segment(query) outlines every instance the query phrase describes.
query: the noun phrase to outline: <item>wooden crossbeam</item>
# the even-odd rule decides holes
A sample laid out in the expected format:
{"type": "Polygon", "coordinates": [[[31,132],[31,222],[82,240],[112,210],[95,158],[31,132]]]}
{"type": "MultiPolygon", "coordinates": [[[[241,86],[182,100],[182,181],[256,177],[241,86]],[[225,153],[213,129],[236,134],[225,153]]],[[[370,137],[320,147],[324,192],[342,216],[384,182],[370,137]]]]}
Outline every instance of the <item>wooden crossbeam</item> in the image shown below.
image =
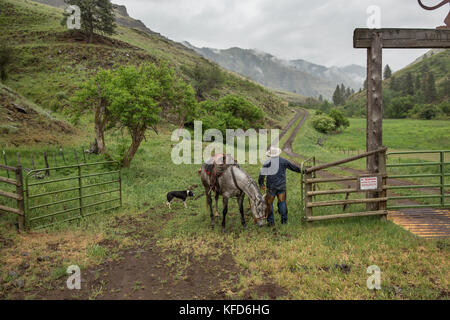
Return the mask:
{"type": "Polygon", "coordinates": [[[310,202],[306,203],[306,207],[308,208],[319,207],[330,206],[355,204],[368,203],[376,203],[383,202],[388,200],[388,198],[371,198],[369,199],[364,199],[344,200],[323,201],[319,202],[310,202]]]}
{"type": "Polygon", "coordinates": [[[372,45],[372,40],[376,34],[382,34],[382,48],[422,48],[426,49],[431,48],[450,48],[450,30],[444,29],[416,29],[394,28],[373,29],[359,28],[354,30],[354,48],[370,48],[372,45]]]}
{"type": "Polygon", "coordinates": [[[0,191],[0,196],[1,196],[17,200],[23,200],[23,197],[17,194],[8,192],[1,190],[0,191]]]}
{"type": "Polygon", "coordinates": [[[320,221],[327,220],[344,218],[359,217],[367,216],[384,215],[384,216],[388,214],[388,212],[387,211],[379,210],[381,211],[357,212],[353,213],[337,214],[332,215],[320,216],[307,217],[306,220],[307,222],[320,221]]]}
{"type": "Polygon", "coordinates": [[[16,214],[20,216],[24,216],[24,212],[18,209],[8,207],[1,205],[0,206],[0,211],[4,211],[16,214]]]}

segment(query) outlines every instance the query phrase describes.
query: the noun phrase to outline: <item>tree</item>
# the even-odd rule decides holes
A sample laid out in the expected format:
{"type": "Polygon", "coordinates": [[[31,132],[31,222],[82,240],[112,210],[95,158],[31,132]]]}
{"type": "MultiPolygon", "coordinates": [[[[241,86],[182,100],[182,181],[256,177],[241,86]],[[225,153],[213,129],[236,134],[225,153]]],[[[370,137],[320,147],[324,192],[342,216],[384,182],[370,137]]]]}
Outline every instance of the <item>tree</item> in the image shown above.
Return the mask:
{"type": "Polygon", "coordinates": [[[428,72],[425,76],[424,90],[424,94],[425,100],[428,103],[434,102],[437,98],[437,93],[435,84],[435,80],[434,76],[432,72],[428,72]]]}
{"type": "Polygon", "coordinates": [[[402,118],[406,118],[408,114],[409,111],[413,108],[414,104],[414,98],[411,96],[404,96],[400,97],[397,97],[392,99],[387,108],[386,113],[389,118],[393,118],[397,119],[402,118]]]}
{"type": "Polygon", "coordinates": [[[336,106],[340,104],[342,100],[342,94],[341,89],[339,85],[337,85],[335,91],[334,91],[332,99],[335,106],[336,106]]]}
{"type": "Polygon", "coordinates": [[[106,70],[100,70],[96,75],[84,83],[78,91],[72,96],[71,101],[77,104],[81,107],[76,109],[77,116],[87,110],[92,110],[94,114],[94,127],[96,142],[97,147],[98,145],[98,152],[102,154],[106,154],[106,146],[104,136],[105,129],[110,116],[110,112],[107,108],[108,104],[108,95],[107,91],[110,90],[109,85],[110,87],[111,72],[106,70]]]}
{"type": "Polygon", "coordinates": [[[8,65],[12,62],[12,51],[9,47],[3,46],[1,47],[0,48],[0,79],[3,81],[7,79],[7,69],[8,65]]]}
{"type": "MultiPolygon", "coordinates": [[[[101,70],[75,94],[75,100],[82,102],[86,105],[93,101],[98,101],[95,110],[95,118],[96,134],[103,137],[105,128],[119,127],[128,129],[132,141],[122,160],[123,167],[128,167],[145,137],[147,130],[152,128],[156,131],[155,126],[160,120],[162,112],[179,115],[179,119],[185,119],[188,115],[196,113],[196,102],[193,89],[174,75],[174,71],[165,64],[158,66],[150,63],[139,67],[129,66],[120,67],[114,70],[101,70]]],[[[103,152],[107,149],[104,145],[103,152]]]]}
{"type": "MultiPolygon", "coordinates": [[[[116,26],[114,22],[115,18],[113,7],[110,0],[64,0],[67,5],[75,5],[80,8],[81,16],[81,26],[83,30],[88,36],[88,42],[92,44],[94,33],[100,33],[110,35],[114,35],[116,26]]],[[[70,14],[63,13],[63,19],[62,24],[65,24],[70,14]]]]}
{"type": "Polygon", "coordinates": [[[313,127],[318,131],[326,134],[331,132],[335,130],[336,128],[334,119],[327,115],[317,115],[313,117],[312,122],[313,127]]]}
{"type": "Polygon", "coordinates": [[[329,116],[334,120],[336,129],[342,128],[343,129],[347,128],[350,124],[348,119],[347,119],[342,111],[335,109],[331,109],[333,110],[330,110],[329,116]]]}
{"type": "Polygon", "coordinates": [[[403,92],[408,95],[414,95],[414,81],[411,72],[408,72],[405,77],[403,87],[403,92]]]}
{"type": "Polygon", "coordinates": [[[264,114],[262,110],[241,96],[233,95],[228,95],[217,101],[207,100],[200,103],[200,117],[203,122],[203,127],[205,130],[214,128],[220,130],[225,135],[227,129],[242,129],[246,130],[252,128],[261,127],[264,121],[264,114]]]}
{"type": "Polygon", "coordinates": [[[225,82],[225,78],[223,73],[217,65],[213,64],[201,64],[197,63],[192,70],[185,67],[182,68],[184,72],[192,79],[193,86],[199,99],[204,99],[206,93],[210,92],[213,88],[219,87],[225,82]]]}
{"type": "Polygon", "coordinates": [[[391,78],[392,75],[392,71],[389,65],[387,64],[385,67],[383,75],[385,80],[391,78]]]}

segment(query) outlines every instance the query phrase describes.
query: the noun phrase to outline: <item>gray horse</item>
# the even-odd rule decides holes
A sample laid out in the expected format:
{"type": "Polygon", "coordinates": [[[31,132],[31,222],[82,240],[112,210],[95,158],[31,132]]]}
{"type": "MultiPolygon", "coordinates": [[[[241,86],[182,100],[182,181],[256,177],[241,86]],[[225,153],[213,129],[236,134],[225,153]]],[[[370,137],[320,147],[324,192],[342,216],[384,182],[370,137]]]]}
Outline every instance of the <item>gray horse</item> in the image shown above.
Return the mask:
{"type": "Polygon", "coordinates": [[[242,169],[236,164],[234,164],[234,160],[228,154],[226,162],[231,164],[225,165],[224,170],[217,180],[218,189],[215,194],[216,210],[216,215],[213,214],[210,179],[207,170],[207,163],[203,164],[200,172],[201,180],[205,188],[206,198],[206,207],[210,210],[211,224],[214,227],[215,220],[215,216],[219,216],[218,211],[218,200],[220,195],[222,195],[223,201],[223,210],[222,231],[225,231],[226,217],[228,210],[228,199],[236,196],[240,212],[242,225],[246,229],[246,223],[244,213],[244,199],[246,194],[249,197],[252,215],[254,220],[260,227],[266,224],[266,205],[265,196],[262,195],[255,181],[242,169]]]}

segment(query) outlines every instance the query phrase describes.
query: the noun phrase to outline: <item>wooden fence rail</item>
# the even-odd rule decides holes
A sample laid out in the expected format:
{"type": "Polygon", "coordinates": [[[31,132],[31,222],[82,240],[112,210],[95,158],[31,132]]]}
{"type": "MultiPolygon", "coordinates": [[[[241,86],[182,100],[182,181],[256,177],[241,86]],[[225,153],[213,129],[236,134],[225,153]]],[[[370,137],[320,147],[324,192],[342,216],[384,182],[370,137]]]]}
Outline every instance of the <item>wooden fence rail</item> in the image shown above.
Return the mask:
{"type": "Polygon", "coordinates": [[[3,211],[15,214],[18,216],[18,222],[19,230],[24,230],[25,226],[25,202],[23,186],[22,168],[21,166],[13,167],[5,165],[0,164],[0,169],[6,170],[8,172],[15,172],[15,179],[0,177],[0,183],[15,185],[16,189],[15,193],[5,191],[0,189],[0,197],[4,197],[18,201],[17,202],[17,208],[12,208],[4,205],[0,205],[0,211],[3,211]]]}

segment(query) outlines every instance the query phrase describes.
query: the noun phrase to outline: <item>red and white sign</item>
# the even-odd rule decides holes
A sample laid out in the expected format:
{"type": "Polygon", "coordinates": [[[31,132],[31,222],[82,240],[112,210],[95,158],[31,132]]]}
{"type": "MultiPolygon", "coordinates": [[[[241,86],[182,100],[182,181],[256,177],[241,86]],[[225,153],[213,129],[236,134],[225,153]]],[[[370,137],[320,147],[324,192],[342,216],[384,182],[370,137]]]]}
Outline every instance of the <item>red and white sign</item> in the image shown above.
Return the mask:
{"type": "Polygon", "coordinates": [[[360,190],[377,190],[378,188],[378,177],[361,177],[360,180],[360,190]]]}

